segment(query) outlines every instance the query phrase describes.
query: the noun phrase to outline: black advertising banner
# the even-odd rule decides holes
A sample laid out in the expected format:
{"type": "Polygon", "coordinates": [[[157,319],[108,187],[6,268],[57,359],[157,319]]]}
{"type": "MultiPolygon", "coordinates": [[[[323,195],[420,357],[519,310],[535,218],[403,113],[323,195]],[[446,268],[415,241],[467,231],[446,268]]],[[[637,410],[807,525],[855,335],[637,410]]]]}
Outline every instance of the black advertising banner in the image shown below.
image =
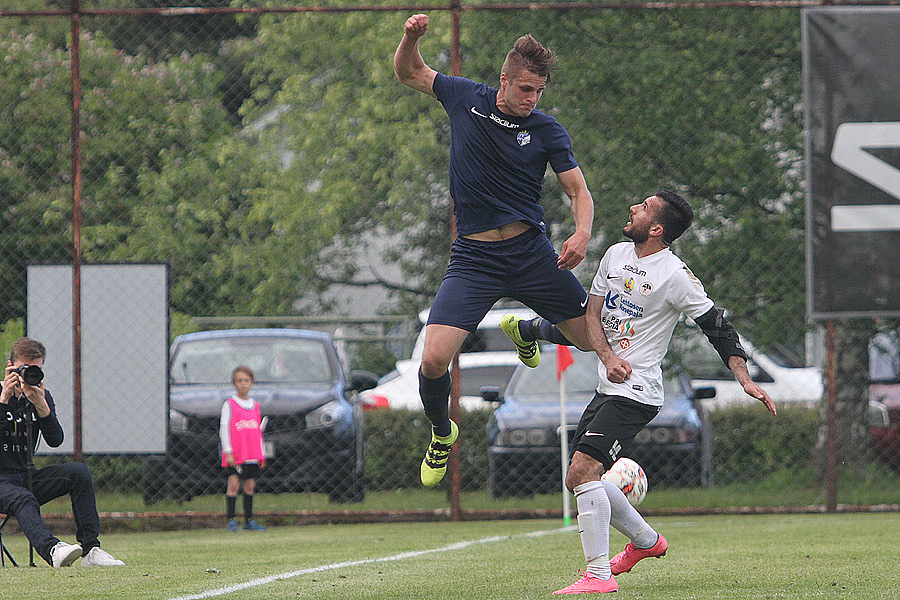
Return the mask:
{"type": "Polygon", "coordinates": [[[802,17],[807,200],[807,307],[810,318],[900,317],[900,7],[836,7],[805,9],[802,17]]]}

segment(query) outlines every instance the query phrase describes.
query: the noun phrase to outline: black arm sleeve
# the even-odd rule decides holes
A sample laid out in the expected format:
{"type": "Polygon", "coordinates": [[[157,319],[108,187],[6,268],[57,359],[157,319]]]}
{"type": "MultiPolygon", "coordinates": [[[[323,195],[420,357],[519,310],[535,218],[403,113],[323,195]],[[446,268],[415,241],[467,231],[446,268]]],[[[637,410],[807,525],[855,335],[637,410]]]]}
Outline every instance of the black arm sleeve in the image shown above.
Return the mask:
{"type": "Polygon", "coordinates": [[[748,358],[741,345],[737,331],[724,317],[724,311],[714,307],[700,317],[695,319],[696,324],[700,327],[722,359],[726,366],[729,366],[729,357],[734,356],[742,357],[746,362],[748,358]]]}
{"type": "Polygon", "coordinates": [[[51,410],[50,414],[46,417],[37,419],[38,428],[48,446],[53,447],[57,447],[61,445],[64,440],[64,432],[58,420],[55,410],[55,404],[49,391],[45,389],[45,398],[51,410]]]}

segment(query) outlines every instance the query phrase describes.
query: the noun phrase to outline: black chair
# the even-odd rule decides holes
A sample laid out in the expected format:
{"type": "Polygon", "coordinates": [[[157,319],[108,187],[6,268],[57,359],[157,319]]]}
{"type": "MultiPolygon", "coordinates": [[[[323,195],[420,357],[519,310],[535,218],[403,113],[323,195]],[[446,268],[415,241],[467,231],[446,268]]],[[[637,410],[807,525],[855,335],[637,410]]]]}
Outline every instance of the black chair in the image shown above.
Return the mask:
{"type": "Polygon", "coordinates": [[[5,567],[6,565],[6,559],[9,559],[13,566],[17,567],[19,566],[8,550],[3,542],[3,530],[11,515],[3,515],[3,518],[0,522],[0,566],[5,567]]]}

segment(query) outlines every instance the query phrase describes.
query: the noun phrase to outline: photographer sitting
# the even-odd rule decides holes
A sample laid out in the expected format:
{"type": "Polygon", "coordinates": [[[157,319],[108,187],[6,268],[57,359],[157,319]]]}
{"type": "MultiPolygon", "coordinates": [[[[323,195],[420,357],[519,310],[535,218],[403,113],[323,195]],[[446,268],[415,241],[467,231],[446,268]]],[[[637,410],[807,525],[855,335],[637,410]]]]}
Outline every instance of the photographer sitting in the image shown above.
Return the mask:
{"type": "Polygon", "coordinates": [[[54,402],[50,393],[44,389],[42,367],[47,352],[42,343],[23,336],[13,344],[0,395],[0,513],[14,515],[27,538],[40,556],[55,568],[69,566],[80,556],[82,566],[114,566],[125,564],[101,549],[98,539],[100,525],[91,475],[84,463],[75,462],[34,469],[30,461],[40,433],[50,447],[57,447],[63,442],[64,434],[56,415],[54,402]],[[41,518],[40,505],[66,494],[70,494],[79,545],[72,545],[62,542],[49,531],[41,518]],[[26,439],[30,419],[31,439],[26,439]]]}

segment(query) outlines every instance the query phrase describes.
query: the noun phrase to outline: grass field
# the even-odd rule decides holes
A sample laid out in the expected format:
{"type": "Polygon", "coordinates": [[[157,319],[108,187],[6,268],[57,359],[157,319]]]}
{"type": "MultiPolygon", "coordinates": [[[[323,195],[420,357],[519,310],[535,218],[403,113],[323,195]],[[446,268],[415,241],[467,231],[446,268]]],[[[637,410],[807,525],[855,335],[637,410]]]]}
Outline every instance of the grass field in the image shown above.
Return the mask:
{"type": "MultiPolygon", "coordinates": [[[[696,487],[652,489],[641,507],[648,509],[695,508],[699,509],[744,506],[769,507],[825,505],[826,495],[822,486],[798,481],[794,472],[774,472],[767,477],[743,484],[718,485],[712,488],[696,487]]],[[[368,491],[363,503],[333,504],[328,502],[327,495],[311,493],[258,494],[257,511],[330,511],[431,510],[448,508],[446,490],[416,487],[382,491],[368,491]]],[[[101,512],[225,512],[223,494],[202,495],[180,503],[168,499],[149,506],[144,505],[140,495],[98,492],[97,505],[101,512]]],[[[846,478],[840,482],[838,500],[842,504],[896,504],[899,498],[900,478],[886,471],[862,480],[846,478]]],[[[560,492],[523,497],[488,498],[484,490],[461,492],[460,504],[463,509],[496,510],[520,508],[562,510],[562,496],[560,492]]],[[[45,504],[42,508],[43,514],[58,514],[71,518],[71,505],[67,496],[45,504]]]]}
{"type": "MultiPolygon", "coordinates": [[[[246,600],[329,599],[524,600],[553,597],[550,592],[574,581],[583,559],[577,532],[558,521],[514,521],[417,523],[280,527],[257,533],[217,530],[105,535],[102,539],[104,547],[127,562],[126,567],[50,569],[42,560],[38,567],[0,570],[1,597],[19,600],[45,600],[49,598],[134,600],[209,597],[246,600]]],[[[900,597],[900,575],[893,541],[900,538],[900,518],[895,514],[669,517],[652,519],[654,526],[670,539],[670,551],[663,559],[642,561],[631,573],[619,575],[619,599],[766,599],[819,598],[888,599],[900,597]]],[[[27,545],[20,534],[5,538],[16,557],[27,560],[27,545]]],[[[626,541],[614,531],[611,550],[618,552],[626,541]]]]}

